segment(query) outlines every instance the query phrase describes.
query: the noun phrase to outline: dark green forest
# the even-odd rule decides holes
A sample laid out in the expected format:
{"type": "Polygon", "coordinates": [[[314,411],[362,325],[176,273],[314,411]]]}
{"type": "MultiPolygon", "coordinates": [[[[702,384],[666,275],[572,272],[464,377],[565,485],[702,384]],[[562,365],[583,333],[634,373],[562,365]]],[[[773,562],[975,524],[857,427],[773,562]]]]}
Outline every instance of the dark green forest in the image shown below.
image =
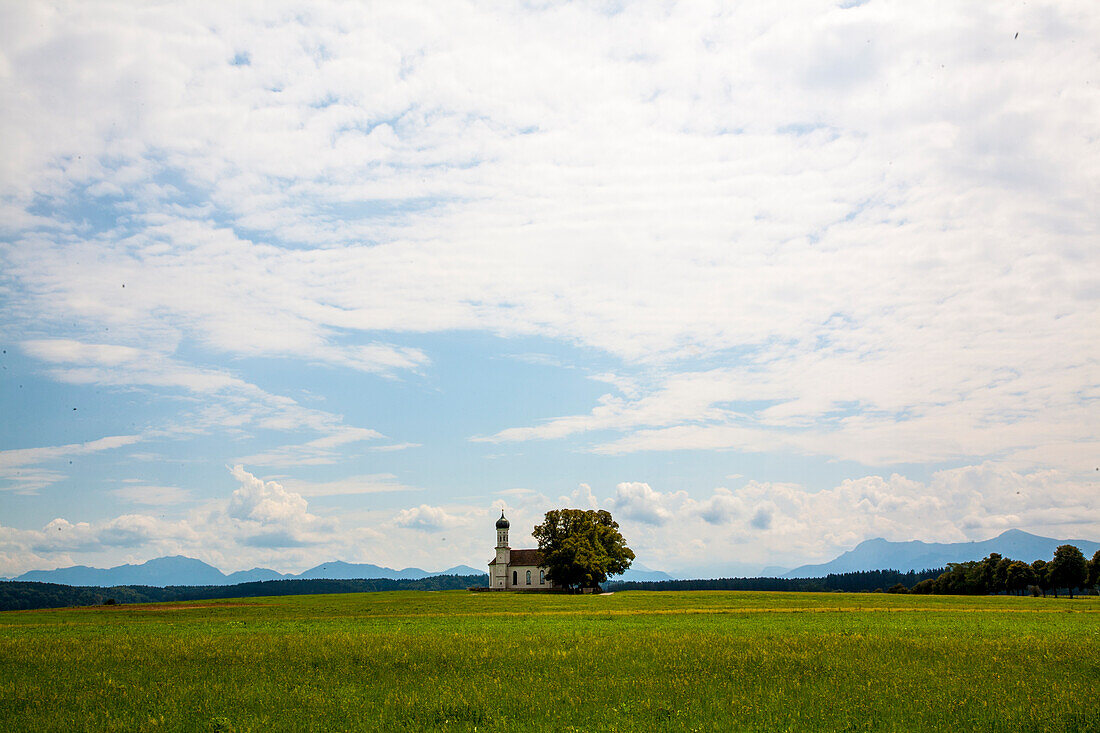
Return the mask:
{"type": "Polygon", "coordinates": [[[818,578],[735,577],[714,579],[652,581],[614,581],[606,584],[607,590],[656,590],[660,591],[711,590],[816,592],[844,591],[849,592],[871,592],[893,587],[899,584],[909,588],[924,580],[938,577],[946,569],[941,568],[903,573],[893,570],[879,570],[832,574],[818,578]]]}
{"type": "Polygon", "coordinates": [[[353,579],[345,580],[323,579],[297,579],[250,582],[234,585],[208,586],[173,586],[165,587],[143,586],[90,587],[34,582],[10,581],[0,582],[0,611],[129,603],[144,603],[252,597],[348,593],[409,590],[433,591],[462,589],[485,584],[485,575],[441,575],[418,579],[353,579]]]}

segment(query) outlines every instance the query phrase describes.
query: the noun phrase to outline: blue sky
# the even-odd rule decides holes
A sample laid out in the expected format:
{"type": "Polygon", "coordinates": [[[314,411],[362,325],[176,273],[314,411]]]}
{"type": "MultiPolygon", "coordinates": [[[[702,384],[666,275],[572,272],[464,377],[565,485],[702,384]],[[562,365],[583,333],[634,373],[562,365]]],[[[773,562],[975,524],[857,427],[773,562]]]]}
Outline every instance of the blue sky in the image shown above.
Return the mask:
{"type": "Polygon", "coordinates": [[[642,564],[683,574],[743,573],[825,559],[867,539],[981,540],[1013,526],[1057,537],[1100,537],[1098,434],[1100,291],[1098,190],[1100,14],[1088,3],[916,6],[806,2],[797,11],[760,5],[391,3],[144,6],[31,2],[0,7],[0,575],[75,564],[108,565],[184,553],[229,571],[257,566],[296,571],[332,559],[434,569],[488,561],[496,512],[507,506],[517,544],[546,510],[565,505],[611,509],[642,564]]]}

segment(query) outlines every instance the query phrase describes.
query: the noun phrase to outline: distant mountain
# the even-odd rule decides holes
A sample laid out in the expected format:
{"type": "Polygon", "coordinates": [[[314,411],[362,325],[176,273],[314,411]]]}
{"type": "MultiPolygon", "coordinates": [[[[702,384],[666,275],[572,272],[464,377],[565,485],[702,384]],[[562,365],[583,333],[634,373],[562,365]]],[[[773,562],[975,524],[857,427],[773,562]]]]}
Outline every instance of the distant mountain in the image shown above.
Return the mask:
{"type": "Polygon", "coordinates": [[[485,570],[476,569],[466,565],[458,565],[439,572],[438,575],[468,575],[487,574],[485,570]]]}
{"type": "Polygon", "coordinates": [[[30,571],[14,579],[21,581],[45,582],[81,586],[97,586],[106,587],[124,585],[222,585],[230,582],[221,571],[199,560],[180,556],[173,556],[154,559],[138,565],[127,564],[107,569],[78,566],[47,571],[30,571]]]}
{"type": "Polygon", "coordinates": [[[791,570],[787,567],[777,566],[765,566],[760,570],[759,575],[762,577],[782,577],[791,570]]]}
{"type": "Polygon", "coordinates": [[[78,566],[46,571],[30,571],[12,579],[18,581],[54,583],[75,586],[109,587],[127,585],[159,586],[215,586],[273,580],[308,579],[330,579],[334,580],[367,579],[415,580],[440,575],[478,575],[487,573],[464,565],[459,565],[440,572],[429,572],[417,568],[393,569],[370,564],[355,564],[337,561],[322,564],[298,574],[285,574],[266,568],[259,568],[227,574],[200,560],[179,556],[154,559],[139,565],[123,565],[107,569],[78,566]]]}
{"type": "Polygon", "coordinates": [[[612,579],[618,581],[653,581],[672,580],[674,577],[662,571],[636,570],[631,568],[620,576],[616,576],[612,579]]]}
{"type": "Polygon", "coordinates": [[[225,584],[236,584],[250,582],[259,582],[271,580],[279,580],[292,578],[293,576],[283,574],[270,569],[257,567],[246,571],[237,571],[226,575],[225,584]]]}
{"type": "Polygon", "coordinates": [[[1013,559],[1031,562],[1037,559],[1050,560],[1056,548],[1064,544],[1075,545],[1089,558],[1100,548],[1100,543],[1085,540],[1045,538],[1014,529],[986,541],[953,543],[927,543],[919,541],[893,542],[879,538],[865,541],[827,563],[801,566],[787,573],[784,577],[794,578],[822,577],[829,574],[881,569],[892,569],[904,572],[942,567],[949,563],[979,560],[994,552],[1013,559]]]}
{"type": "Polygon", "coordinates": [[[672,580],[674,577],[662,571],[653,570],[635,561],[630,568],[620,576],[615,576],[610,580],[621,581],[653,581],[672,580]]]}
{"type": "Polygon", "coordinates": [[[307,579],[319,579],[324,578],[333,579],[378,578],[397,579],[415,579],[426,577],[430,573],[414,568],[409,568],[399,571],[367,563],[355,564],[338,561],[324,563],[309,569],[296,576],[286,576],[307,579]]]}

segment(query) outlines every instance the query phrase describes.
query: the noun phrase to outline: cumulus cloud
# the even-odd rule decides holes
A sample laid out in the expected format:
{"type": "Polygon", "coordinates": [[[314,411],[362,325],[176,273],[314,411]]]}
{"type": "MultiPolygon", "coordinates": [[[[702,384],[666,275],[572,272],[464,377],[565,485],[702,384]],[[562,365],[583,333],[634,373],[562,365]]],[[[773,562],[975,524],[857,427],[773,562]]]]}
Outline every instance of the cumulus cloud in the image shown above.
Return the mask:
{"type": "Polygon", "coordinates": [[[147,545],[160,546],[177,541],[195,541],[197,535],[187,522],[167,521],[152,516],[140,514],[124,514],[99,523],[71,522],[63,518],[56,518],[44,526],[41,531],[24,533],[28,540],[29,547],[34,553],[45,554],[74,551],[81,552],[99,552],[121,548],[126,549],[142,547],[147,545]]]}
{"type": "Polygon", "coordinates": [[[560,497],[559,501],[563,504],[571,508],[590,509],[595,509],[599,508],[599,501],[595,495],[590,485],[586,483],[581,483],[576,489],[567,496],[560,497]]]}
{"type": "Polygon", "coordinates": [[[625,482],[617,485],[613,503],[615,510],[625,518],[653,525],[662,525],[668,522],[674,515],[675,508],[687,498],[686,492],[677,492],[670,494],[663,494],[652,489],[648,484],[639,482],[625,482]]]}
{"type": "Polygon", "coordinates": [[[314,518],[307,513],[307,502],[301,495],[286,491],[279,483],[272,481],[265,481],[244,470],[243,466],[237,464],[230,469],[231,475],[242,484],[231,496],[228,509],[229,516],[239,519],[257,521],[263,523],[287,523],[309,521],[314,518]]]}
{"type": "Polygon", "coordinates": [[[750,572],[766,565],[793,564],[830,559],[864,540],[879,537],[894,541],[920,540],[946,542],[986,539],[1012,527],[1060,538],[1092,536],[1100,532],[1100,510],[1093,506],[1095,483],[1055,471],[1039,470],[1022,473],[990,463],[938,471],[925,483],[896,474],[850,479],[818,492],[796,484],[749,481],[737,489],[719,487],[701,499],[679,491],[663,492],[643,483],[619,484],[611,504],[634,548],[661,567],[697,568],[708,563],[712,572],[723,564],[717,558],[750,572]]]}
{"type": "MultiPolygon", "coordinates": [[[[228,572],[260,566],[287,572],[304,570],[325,561],[369,562],[394,567],[418,566],[428,570],[441,570],[462,562],[481,566],[486,547],[493,544],[495,514],[484,505],[414,506],[394,514],[392,510],[375,508],[326,516],[311,513],[304,497],[276,481],[264,480],[236,465],[228,473],[239,484],[226,498],[192,502],[181,516],[168,518],[133,512],[94,521],[73,521],[60,516],[39,529],[21,529],[0,524],[0,575],[17,575],[30,569],[49,569],[80,564],[108,567],[124,563],[140,563],[157,556],[184,555],[204,560],[228,572]]],[[[139,491],[151,488],[134,482],[126,487],[139,491]]],[[[316,495],[329,495],[330,488],[321,484],[316,495]]],[[[529,520],[521,510],[514,515],[523,523],[529,520]]],[[[517,522],[516,540],[524,544],[517,522]]],[[[386,476],[372,480],[390,484],[386,476]]]]}
{"type": "Polygon", "coordinates": [[[439,507],[430,506],[425,503],[413,508],[402,510],[396,515],[394,522],[396,526],[426,531],[435,531],[447,528],[455,523],[455,518],[439,507]]]}

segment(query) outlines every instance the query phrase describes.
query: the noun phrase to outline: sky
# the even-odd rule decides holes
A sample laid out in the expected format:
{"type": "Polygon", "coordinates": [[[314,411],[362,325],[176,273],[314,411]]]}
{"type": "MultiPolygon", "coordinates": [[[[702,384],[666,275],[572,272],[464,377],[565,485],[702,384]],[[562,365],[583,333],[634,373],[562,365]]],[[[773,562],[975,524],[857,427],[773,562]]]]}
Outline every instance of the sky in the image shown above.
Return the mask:
{"type": "Polygon", "coordinates": [[[0,15],[0,576],[78,564],[102,567],[182,553],[230,571],[260,566],[291,572],[334,559],[431,570],[489,562],[501,507],[512,522],[512,547],[534,546],[529,531],[549,508],[608,508],[643,566],[689,576],[744,574],[826,560],[866,539],[969,541],[1017,528],[1057,538],[1100,538],[1100,12],[1094,2],[870,3],[547,2],[205,3],[4,2],[0,15]]]}

